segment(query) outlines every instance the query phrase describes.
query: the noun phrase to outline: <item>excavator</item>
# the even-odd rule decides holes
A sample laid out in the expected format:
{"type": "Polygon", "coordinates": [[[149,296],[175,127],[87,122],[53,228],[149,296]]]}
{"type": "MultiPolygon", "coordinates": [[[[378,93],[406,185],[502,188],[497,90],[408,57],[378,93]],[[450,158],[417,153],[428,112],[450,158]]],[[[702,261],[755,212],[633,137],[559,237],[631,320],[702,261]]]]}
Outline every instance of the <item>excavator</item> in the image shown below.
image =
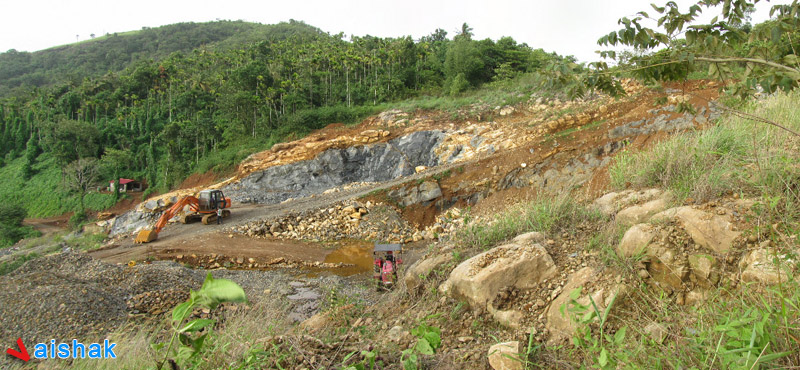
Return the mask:
{"type": "Polygon", "coordinates": [[[222,190],[203,190],[198,195],[198,197],[188,196],[182,198],[163,213],[152,229],[146,229],[139,232],[133,241],[136,243],[148,243],[156,240],[160,231],[166,226],[167,222],[184,209],[186,205],[190,206],[191,211],[181,216],[179,221],[185,224],[195,222],[199,220],[206,225],[216,222],[217,218],[217,210],[222,208],[222,217],[225,218],[229,217],[231,213],[227,208],[231,208],[231,199],[224,196],[222,190]]]}

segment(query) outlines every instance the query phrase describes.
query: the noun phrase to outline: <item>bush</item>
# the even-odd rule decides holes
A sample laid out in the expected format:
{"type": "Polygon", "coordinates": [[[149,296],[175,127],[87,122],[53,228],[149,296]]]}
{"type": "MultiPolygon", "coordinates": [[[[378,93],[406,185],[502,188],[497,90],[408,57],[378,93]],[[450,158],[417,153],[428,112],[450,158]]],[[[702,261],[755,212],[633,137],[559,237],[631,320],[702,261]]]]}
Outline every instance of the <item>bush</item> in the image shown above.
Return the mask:
{"type": "Polygon", "coordinates": [[[89,218],[83,210],[78,210],[80,211],[77,211],[70,217],[69,222],[70,226],[74,229],[77,229],[81,227],[84,222],[89,218]]]}
{"type": "Polygon", "coordinates": [[[18,241],[24,238],[38,235],[38,232],[28,226],[23,226],[23,221],[26,216],[26,211],[21,205],[15,204],[0,204],[0,215],[4,215],[0,219],[0,247],[6,247],[14,244],[18,241]]]}

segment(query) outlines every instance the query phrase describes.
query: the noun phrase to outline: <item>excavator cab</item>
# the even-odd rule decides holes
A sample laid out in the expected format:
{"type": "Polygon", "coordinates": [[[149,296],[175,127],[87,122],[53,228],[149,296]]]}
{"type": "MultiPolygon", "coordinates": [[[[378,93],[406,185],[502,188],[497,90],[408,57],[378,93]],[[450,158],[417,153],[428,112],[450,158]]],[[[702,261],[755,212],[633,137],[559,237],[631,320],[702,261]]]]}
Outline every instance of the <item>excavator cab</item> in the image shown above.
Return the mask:
{"type": "Polygon", "coordinates": [[[222,191],[220,190],[204,190],[199,193],[198,198],[199,207],[198,212],[204,212],[215,211],[219,208],[227,208],[226,199],[222,191]]]}

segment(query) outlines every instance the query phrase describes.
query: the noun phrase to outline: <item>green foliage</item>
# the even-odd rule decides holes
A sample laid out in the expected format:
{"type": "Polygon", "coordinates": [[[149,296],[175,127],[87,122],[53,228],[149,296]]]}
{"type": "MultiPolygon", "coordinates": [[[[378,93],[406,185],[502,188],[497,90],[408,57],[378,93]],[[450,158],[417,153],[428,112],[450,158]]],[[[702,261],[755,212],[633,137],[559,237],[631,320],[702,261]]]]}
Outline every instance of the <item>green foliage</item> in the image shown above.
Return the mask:
{"type": "Polygon", "coordinates": [[[191,291],[189,301],[180,304],[173,309],[171,321],[172,336],[168,343],[154,343],[152,348],[157,352],[164,350],[163,359],[156,362],[156,368],[160,370],[164,366],[168,359],[173,358],[180,364],[186,363],[190,364],[198,360],[198,356],[203,349],[205,341],[216,321],[211,319],[197,319],[186,321],[192,314],[194,309],[199,308],[215,309],[219,304],[229,302],[246,302],[246,297],[242,288],[234,282],[224,279],[214,279],[209,272],[202,286],[198,291],[191,291]],[[180,338],[176,349],[172,348],[176,338],[180,338]]]}
{"type": "Polygon", "coordinates": [[[600,369],[616,369],[620,363],[627,363],[628,355],[623,346],[628,327],[623,327],[617,330],[613,336],[605,334],[606,325],[611,310],[618,296],[614,295],[606,308],[601,310],[591,296],[587,295],[590,304],[582,304],[578,301],[582,290],[578,288],[570,292],[569,301],[564,303],[559,309],[561,314],[577,322],[578,326],[573,337],[573,344],[577,347],[587,351],[594,361],[593,366],[600,369]],[[596,322],[600,333],[594,333],[590,326],[596,322]]]}
{"type": "Polygon", "coordinates": [[[31,253],[29,254],[21,255],[17,255],[13,257],[9,260],[0,263],[0,276],[6,275],[14,271],[20,267],[26,262],[39,257],[38,253],[31,253]]]}
{"type": "Polygon", "coordinates": [[[29,226],[24,226],[22,223],[26,215],[25,209],[21,206],[13,203],[8,202],[0,204],[0,229],[0,248],[11,246],[21,239],[39,235],[39,233],[29,226]]]}
{"type": "Polygon", "coordinates": [[[466,248],[479,248],[484,249],[515,236],[526,232],[537,231],[549,234],[559,228],[585,221],[600,219],[600,214],[592,211],[577,203],[571,197],[547,197],[532,201],[526,204],[512,207],[497,215],[495,219],[488,223],[470,223],[455,234],[458,244],[466,248]]]}
{"type": "MultiPolygon", "coordinates": [[[[774,18],[755,27],[744,26],[750,13],[754,12],[758,0],[716,1],[700,1],[689,7],[687,12],[681,12],[676,2],[668,2],[662,7],[652,4],[656,15],[652,17],[644,10],[630,18],[626,17],[619,20],[620,29],[609,33],[598,40],[598,44],[605,46],[624,46],[643,51],[644,55],[631,57],[627,54],[605,51],[600,54],[621,63],[621,67],[613,70],[604,63],[594,63],[592,71],[574,80],[577,85],[591,86],[591,80],[613,75],[631,74],[646,81],[682,80],[702,70],[707,70],[707,75],[722,80],[739,80],[731,90],[742,96],[748,96],[760,90],[770,93],[780,90],[788,91],[797,88],[800,77],[792,35],[797,35],[800,30],[800,20],[797,16],[800,4],[795,1],[788,5],[774,5],[770,13],[774,18]],[[706,24],[698,24],[698,20],[703,11],[717,8],[722,5],[721,12],[706,24]],[[646,27],[651,22],[657,23],[655,28],[646,27]]],[[[621,91],[610,90],[603,86],[593,86],[601,90],[616,94],[621,91]]]]}
{"type": "MultiPolygon", "coordinates": [[[[496,43],[491,40],[475,41],[463,36],[457,41],[447,40],[441,30],[416,42],[409,37],[398,38],[356,37],[344,41],[342,34],[331,35],[297,21],[271,26],[226,21],[203,24],[181,24],[116,35],[34,53],[0,53],[0,86],[21,86],[0,92],[0,155],[5,156],[6,167],[24,151],[26,160],[18,167],[21,177],[33,179],[53,163],[61,169],[82,158],[100,159],[98,174],[102,181],[123,177],[145,180],[152,191],[168,192],[192,173],[212,171],[226,173],[248,155],[282,141],[298,138],[332,123],[353,123],[387,108],[387,102],[414,97],[422,93],[457,92],[491,81],[499,70],[503,84],[513,85],[506,77],[542,68],[543,61],[560,58],[504,37],[496,43]],[[39,86],[31,91],[26,86],[39,86]]],[[[530,89],[498,92],[505,87],[497,82],[492,99],[522,101],[530,89]]],[[[472,103],[465,100],[446,104],[463,107],[472,103]]],[[[59,193],[59,186],[52,186],[50,192],[59,193]]],[[[68,208],[52,204],[48,208],[68,208]]]]}
{"type": "Polygon", "coordinates": [[[403,351],[401,355],[401,361],[404,370],[415,370],[420,369],[420,355],[434,355],[436,351],[441,345],[441,329],[422,323],[411,330],[411,334],[418,338],[416,343],[411,347],[403,351]]]}
{"type": "MultiPolygon", "coordinates": [[[[371,370],[376,368],[376,362],[377,352],[372,350],[368,351],[361,351],[360,353],[362,357],[361,361],[357,363],[343,367],[342,366],[342,370],[371,370]]],[[[347,363],[357,352],[351,352],[343,359],[342,363],[347,363]]]]}

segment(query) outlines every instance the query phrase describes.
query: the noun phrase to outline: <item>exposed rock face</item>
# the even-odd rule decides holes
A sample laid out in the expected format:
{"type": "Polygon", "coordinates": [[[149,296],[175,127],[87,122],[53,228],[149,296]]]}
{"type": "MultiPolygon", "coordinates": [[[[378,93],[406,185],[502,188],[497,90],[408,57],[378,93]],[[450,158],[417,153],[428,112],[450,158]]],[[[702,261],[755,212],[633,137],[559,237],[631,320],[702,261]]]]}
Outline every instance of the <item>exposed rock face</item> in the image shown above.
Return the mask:
{"type": "Polygon", "coordinates": [[[406,188],[402,188],[390,191],[387,196],[396,200],[403,206],[408,206],[414,204],[430,202],[431,201],[442,196],[442,192],[441,189],[436,181],[426,181],[419,185],[406,188]]]}
{"type": "Polygon", "coordinates": [[[493,370],[521,370],[525,368],[523,361],[519,359],[520,353],[520,348],[519,350],[520,343],[517,341],[513,341],[509,342],[499,343],[490,347],[488,351],[488,361],[493,370]]]}
{"type": "Polygon", "coordinates": [[[608,132],[608,137],[613,139],[622,137],[638,135],[649,134],[659,131],[675,131],[687,129],[694,127],[695,122],[703,124],[709,120],[713,120],[719,117],[720,113],[714,104],[709,104],[709,110],[702,106],[696,115],[689,114],[685,114],[672,118],[677,111],[677,107],[673,105],[661,108],[654,109],[648,112],[656,116],[652,118],[636,121],[615,128],[608,132]]]}
{"type": "Polygon", "coordinates": [[[511,243],[497,247],[473,257],[462,263],[453,270],[448,280],[440,286],[440,290],[449,294],[466,299],[472,307],[481,310],[486,310],[488,305],[503,288],[512,287],[520,289],[531,289],[545,279],[555,276],[556,270],[553,260],[543,246],[533,243],[530,236],[523,234],[511,243]]]}
{"type": "Polygon", "coordinates": [[[416,132],[384,143],[351,147],[344,149],[328,149],[313,159],[274,167],[252,173],[238,183],[227,186],[222,190],[234,200],[243,202],[278,203],[290,198],[303,197],[319,193],[335,187],[355,182],[375,182],[386,181],[414,173],[417,166],[433,167],[439,164],[439,159],[433,151],[446,136],[440,130],[416,132]]]}
{"type": "Polygon", "coordinates": [[[687,206],[670,209],[652,216],[652,221],[667,220],[673,218],[679,221],[687,232],[697,244],[721,254],[727,253],[732,246],[733,242],[741,233],[735,230],[733,225],[726,214],[714,214],[687,206]]]}
{"type": "Polygon", "coordinates": [[[137,232],[148,227],[152,226],[157,218],[160,217],[160,213],[141,212],[134,210],[132,210],[121,215],[115,218],[111,223],[108,236],[112,237],[120,235],[125,235],[137,232]]]}
{"type": "Polygon", "coordinates": [[[432,271],[438,267],[452,260],[452,255],[448,253],[443,254],[431,258],[421,259],[408,268],[405,274],[404,279],[408,292],[417,292],[423,287],[425,279],[428,278],[432,271]]]}

